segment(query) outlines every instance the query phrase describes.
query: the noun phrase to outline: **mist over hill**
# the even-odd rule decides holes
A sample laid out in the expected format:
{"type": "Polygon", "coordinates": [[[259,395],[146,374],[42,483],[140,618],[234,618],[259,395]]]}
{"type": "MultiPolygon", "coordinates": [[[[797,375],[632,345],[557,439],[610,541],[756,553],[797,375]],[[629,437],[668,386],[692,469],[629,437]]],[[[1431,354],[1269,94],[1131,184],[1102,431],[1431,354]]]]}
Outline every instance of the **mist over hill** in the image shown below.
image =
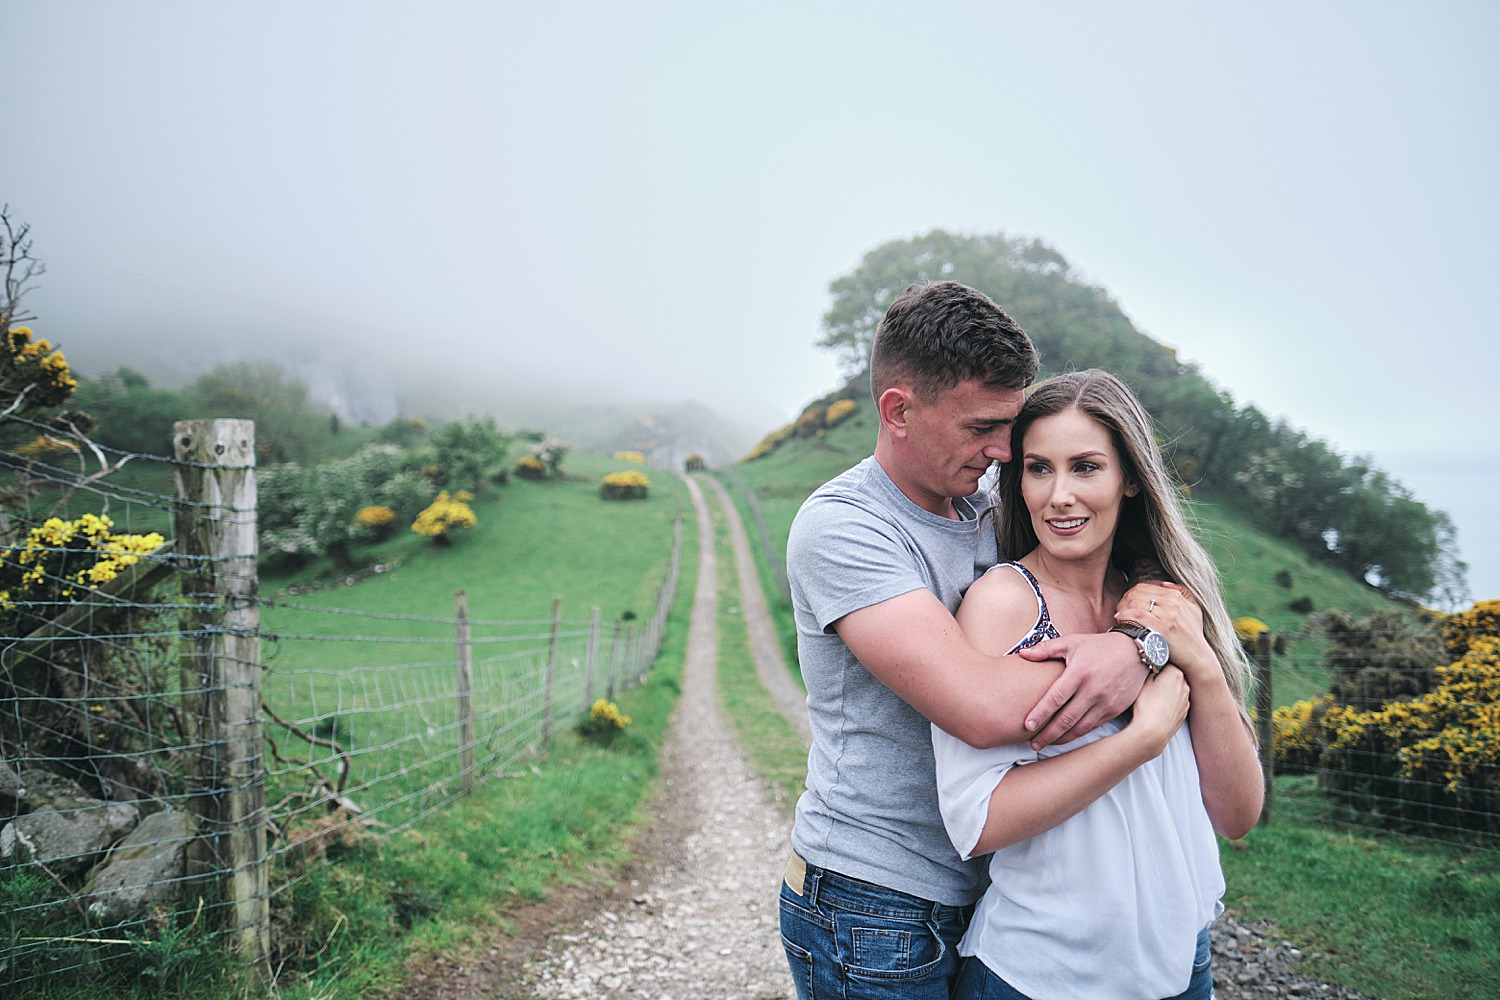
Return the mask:
{"type": "Polygon", "coordinates": [[[306,384],[310,400],[349,425],[382,425],[401,417],[421,417],[433,424],[474,414],[490,414],[508,431],[539,430],[578,449],[597,452],[641,451],[657,466],[681,468],[686,455],[700,454],[710,466],[730,464],[743,456],[766,429],[783,419],[773,411],[739,408],[739,420],[694,398],[630,398],[623,392],[611,397],[596,387],[550,383],[544,376],[525,383],[504,367],[481,362],[455,370],[421,358],[404,365],[394,358],[332,345],[312,346],[305,339],[295,351],[274,334],[257,338],[177,339],[167,336],[129,347],[73,337],[69,344],[80,373],[92,379],[123,366],[148,373],[153,386],[179,390],[218,365],[243,361],[277,360],[291,377],[306,384]]]}

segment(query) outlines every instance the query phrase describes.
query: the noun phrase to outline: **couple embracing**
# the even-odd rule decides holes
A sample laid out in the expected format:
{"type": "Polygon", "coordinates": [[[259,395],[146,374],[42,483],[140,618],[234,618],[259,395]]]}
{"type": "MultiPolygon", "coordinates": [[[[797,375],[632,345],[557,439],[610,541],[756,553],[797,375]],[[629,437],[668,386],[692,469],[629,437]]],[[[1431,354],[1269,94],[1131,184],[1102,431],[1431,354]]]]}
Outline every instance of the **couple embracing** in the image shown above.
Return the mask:
{"type": "Polygon", "coordinates": [[[787,557],[812,737],[806,789],[797,806],[789,864],[780,895],[782,938],[800,998],[1211,998],[1208,934],[1224,888],[1214,834],[1237,839],[1259,818],[1264,786],[1245,703],[1249,665],[1235,638],[1211,562],[1191,533],[1144,409],[1121,380],[1097,370],[1060,375],[1034,386],[1038,357],[1028,335],[989,297],[953,281],[909,287],[890,307],[877,330],[869,369],[880,424],[874,455],[814,492],[793,521],[787,557]],[[1129,576],[1137,565],[1156,568],[1150,580],[1129,576]]]}

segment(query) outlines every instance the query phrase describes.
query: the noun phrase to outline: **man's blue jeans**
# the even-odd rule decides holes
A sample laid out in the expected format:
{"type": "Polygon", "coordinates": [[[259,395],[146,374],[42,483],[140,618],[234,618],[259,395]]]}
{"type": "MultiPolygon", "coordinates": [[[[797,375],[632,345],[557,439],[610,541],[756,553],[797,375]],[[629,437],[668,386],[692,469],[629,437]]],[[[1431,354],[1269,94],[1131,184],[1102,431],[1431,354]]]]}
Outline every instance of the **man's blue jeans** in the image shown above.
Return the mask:
{"type": "Polygon", "coordinates": [[[807,864],[802,884],[794,887],[783,881],[780,898],[781,935],[800,1000],[947,1000],[959,965],[957,946],[972,914],[972,907],[946,906],[807,864]]]}

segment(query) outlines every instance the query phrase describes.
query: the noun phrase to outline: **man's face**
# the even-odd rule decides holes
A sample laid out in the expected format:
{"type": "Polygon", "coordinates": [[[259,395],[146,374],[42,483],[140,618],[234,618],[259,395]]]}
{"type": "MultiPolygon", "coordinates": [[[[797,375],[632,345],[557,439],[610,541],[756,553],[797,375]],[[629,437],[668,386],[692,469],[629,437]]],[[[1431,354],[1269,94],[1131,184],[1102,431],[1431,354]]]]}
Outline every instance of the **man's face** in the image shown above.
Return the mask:
{"type": "Polygon", "coordinates": [[[906,408],[904,482],[897,481],[911,500],[928,510],[949,516],[951,498],[972,495],[981,477],[992,463],[1010,461],[1010,432],[1025,397],[1021,390],[988,387],[976,379],[961,383],[925,402],[912,397],[906,408]]]}

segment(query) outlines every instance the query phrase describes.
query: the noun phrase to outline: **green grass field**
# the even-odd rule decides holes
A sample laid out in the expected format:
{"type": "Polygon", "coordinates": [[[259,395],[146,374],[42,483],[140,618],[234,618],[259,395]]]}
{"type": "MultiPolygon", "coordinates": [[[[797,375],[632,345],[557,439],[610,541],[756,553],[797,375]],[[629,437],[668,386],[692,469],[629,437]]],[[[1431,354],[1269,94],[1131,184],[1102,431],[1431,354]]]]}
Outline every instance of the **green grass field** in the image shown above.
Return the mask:
{"type": "MultiPolygon", "coordinates": [[[[455,591],[466,595],[472,658],[472,708],[481,742],[477,752],[480,774],[539,744],[549,732],[541,699],[551,661],[557,665],[550,692],[557,704],[582,707],[606,691],[628,633],[651,617],[669,565],[673,523],[683,504],[681,480],[661,473],[646,500],[602,502],[597,493],[598,479],[622,464],[599,456],[573,456],[566,480],[537,482],[519,479],[475,498],[476,526],[443,547],[410,533],[361,552],[362,560],[394,568],[328,589],[291,593],[302,578],[289,575],[264,577],[261,590],[273,603],[262,611],[262,630],[274,637],[263,642],[263,697],[278,718],[338,742],[351,761],[351,798],[387,824],[404,823],[451,796],[459,773],[455,591]],[[597,608],[599,623],[593,684],[586,684],[590,625],[597,608]],[[554,600],[561,606],[557,655],[549,655],[554,600]]],[[[328,770],[337,764],[334,748],[303,743],[273,724],[271,736],[328,770]]],[[[293,791],[303,776],[293,768],[279,784],[293,791]]]]}

